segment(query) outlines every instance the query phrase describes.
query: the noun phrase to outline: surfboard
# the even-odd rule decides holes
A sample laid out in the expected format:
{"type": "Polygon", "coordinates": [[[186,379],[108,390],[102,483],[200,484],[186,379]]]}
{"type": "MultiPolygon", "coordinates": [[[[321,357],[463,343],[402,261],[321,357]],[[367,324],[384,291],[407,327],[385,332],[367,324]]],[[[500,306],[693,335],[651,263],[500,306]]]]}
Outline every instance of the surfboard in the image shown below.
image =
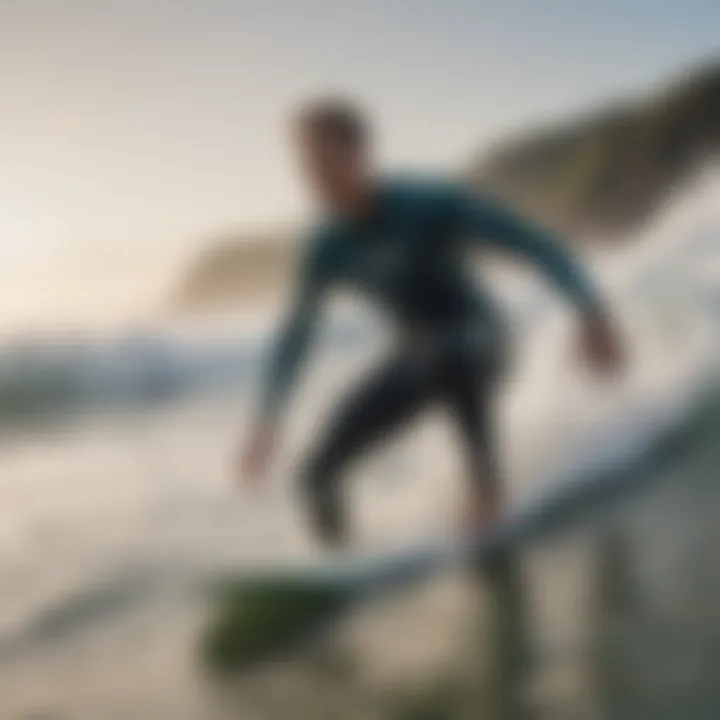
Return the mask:
{"type": "MultiPolygon", "coordinates": [[[[409,550],[378,557],[333,556],[303,565],[250,568],[216,579],[214,596],[217,611],[204,636],[203,648],[206,660],[217,669],[237,669],[284,651],[312,636],[360,603],[409,586],[453,565],[480,571],[492,565],[494,559],[506,557],[526,543],[584,522],[620,498],[668,475],[659,471],[667,468],[675,458],[691,450],[692,444],[702,441],[703,429],[715,433],[716,423],[707,421],[707,409],[696,409],[691,419],[681,412],[661,430],[655,429],[614,455],[613,459],[600,463],[594,458],[583,468],[575,467],[538,486],[552,488],[531,499],[472,537],[430,541],[409,550]]],[[[715,405],[711,403],[711,414],[718,415],[715,405]]]]}

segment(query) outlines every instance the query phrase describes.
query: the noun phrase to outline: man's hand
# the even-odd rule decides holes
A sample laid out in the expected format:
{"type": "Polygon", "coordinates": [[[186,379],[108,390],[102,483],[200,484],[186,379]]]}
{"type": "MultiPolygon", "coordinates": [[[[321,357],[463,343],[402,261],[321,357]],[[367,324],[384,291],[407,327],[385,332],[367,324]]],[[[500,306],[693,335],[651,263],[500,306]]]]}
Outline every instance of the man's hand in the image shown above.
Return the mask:
{"type": "Polygon", "coordinates": [[[502,510],[502,504],[499,494],[494,490],[473,488],[465,499],[459,518],[459,528],[462,536],[473,538],[486,527],[494,522],[500,517],[502,510]]]}
{"type": "Polygon", "coordinates": [[[238,482],[247,487],[255,487],[265,482],[275,446],[275,431],[272,426],[260,425],[253,430],[241,450],[238,471],[238,482]]]}
{"type": "Polygon", "coordinates": [[[622,370],[625,360],[621,339],[610,317],[600,312],[594,312],[584,317],[581,332],[581,350],[586,360],[596,371],[606,374],[613,374],[622,370]]]}

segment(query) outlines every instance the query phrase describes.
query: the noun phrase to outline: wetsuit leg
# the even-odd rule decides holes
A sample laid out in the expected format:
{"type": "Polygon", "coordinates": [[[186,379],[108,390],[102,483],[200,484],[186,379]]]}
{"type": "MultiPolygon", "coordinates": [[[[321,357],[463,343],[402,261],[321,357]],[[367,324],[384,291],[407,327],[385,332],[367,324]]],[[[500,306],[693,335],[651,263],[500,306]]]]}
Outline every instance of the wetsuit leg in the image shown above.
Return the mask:
{"type": "Polygon", "coordinates": [[[491,430],[494,392],[497,380],[495,353],[489,338],[477,340],[464,326],[438,333],[432,342],[421,349],[399,355],[371,374],[340,407],[307,464],[303,482],[314,528],[325,543],[338,544],[344,542],[346,530],[343,511],[341,478],[348,465],[379,440],[385,439],[435,401],[445,402],[456,419],[465,445],[471,477],[483,490],[499,491],[491,430]]]}
{"type": "Polygon", "coordinates": [[[346,531],[343,508],[341,478],[347,467],[379,440],[383,440],[404,425],[435,399],[441,390],[437,376],[437,363],[431,358],[420,358],[415,354],[403,354],[392,359],[369,375],[341,405],[311,456],[304,474],[303,483],[314,528],[324,543],[341,544],[345,538],[346,531]]]}
{"type": "Polygon", "coordinates": [[[468,475],[477,492],[498,500],[502,488],[499,476],[495,431],[495,413],[496,397],[500,372],[498,354],[493,347],[483,347],[482,342],[474,343],[471,335],[448,341],[445,365],[442,371],[444,395],[447,407],[459,431],[468,467],[468,475]]]}

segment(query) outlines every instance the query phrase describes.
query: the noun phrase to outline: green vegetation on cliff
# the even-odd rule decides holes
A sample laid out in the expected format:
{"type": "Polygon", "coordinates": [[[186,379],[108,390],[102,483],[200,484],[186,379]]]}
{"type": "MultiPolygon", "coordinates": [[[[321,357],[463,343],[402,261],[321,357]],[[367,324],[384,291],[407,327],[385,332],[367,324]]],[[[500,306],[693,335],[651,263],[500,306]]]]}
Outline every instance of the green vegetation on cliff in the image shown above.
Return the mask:
{"type": "Polygon", "coordinates": [[[485,188],[517,204],[530,214],[563,230],[601,232],[607,236],[628,230],[640,223],[681,183],[711,157],[720,151],[720,65],[718,61],[641,101],[618,104],[604,112],[507,142],[469,167],[466,176],[474,186],[485,188]]]}

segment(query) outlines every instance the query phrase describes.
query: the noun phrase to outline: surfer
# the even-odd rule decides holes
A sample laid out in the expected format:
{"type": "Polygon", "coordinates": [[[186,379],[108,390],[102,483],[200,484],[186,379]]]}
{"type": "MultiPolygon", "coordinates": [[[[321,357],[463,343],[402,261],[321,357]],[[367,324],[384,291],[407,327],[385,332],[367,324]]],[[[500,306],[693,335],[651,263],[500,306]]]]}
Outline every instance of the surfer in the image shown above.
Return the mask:
{"type": "Polygon", "coordinates": [[[243,482],[258,483],[265,476],[277,442],[279,423],[299,367],[311,342],[321,308],[331,289],[351,286],[375,301],[397,328],[397,340],[389,357],[368,375],[339,405],[301,471],[302,489],[314,531],[325,544],[340,545],[348,538],[342,479],[349,464],[432,405],[443,404],[455,422],[468,466],[469,487],[462,518],[467,531],[475,531],[502,510],[502,487],[495,446],[494,402],[504,363],[504,326],[491,298],[473,278],[468,257],[473,247],[490,247],[510,251],[536,265],[579,312],[581,348],[591,364],[600,371],[611,371],[620,363],[620,343],[607,309],[586,274],[560,242],[487,197],[480,197],[451,182],[422,179],[388,179],[380,176],[374,168],[371,129],[361,109],[341,98],[312,102],[299,111],[294,126],[302,168],[326,215],[306,240],[297,274],[294,300],[269,358],[258,415],[241,452],[240,471],[243,482]]]}

